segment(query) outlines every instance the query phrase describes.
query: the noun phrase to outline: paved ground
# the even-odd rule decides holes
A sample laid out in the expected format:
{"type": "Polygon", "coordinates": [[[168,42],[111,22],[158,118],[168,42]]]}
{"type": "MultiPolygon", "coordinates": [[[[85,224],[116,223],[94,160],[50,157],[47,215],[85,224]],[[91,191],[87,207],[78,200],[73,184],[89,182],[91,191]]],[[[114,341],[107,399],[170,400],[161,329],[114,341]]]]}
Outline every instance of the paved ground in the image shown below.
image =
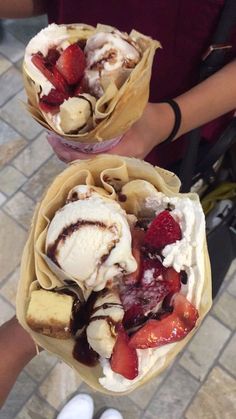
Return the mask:
{"type": "MultiPolygon", "coordinates": [[[[37,124],[27,115],[21,102],[25,99],[20,71],[25,44],[28,40],[44,23],[46,19],[33,19],[26,21],[4,21],[5,36],[0,45],[0,233],[0,324],[13,315],[20,260],[32,212],[44,189],[51,180],[64,166],[53,154],[45,139],[45,135],[37,124]]],[[[104,406],[114,406],[121,409],[125,419],[214,419],[234,419],[236,415],[236,358],[235,354],[236,344],[236,261],[234,261],[226,277],[219,295],[214,304],[213,308],[194,339],[169,370],[145,387],[124,398],[105,397],[95,394],[96,411],[104,406]]],[[[90,392],[69,367],[46,353],[41,353],[39,357],[30,363],[21,374],[0,414],[1,419],[55,418],[56,413],[75,392],[82,391],[90,392]]]]}

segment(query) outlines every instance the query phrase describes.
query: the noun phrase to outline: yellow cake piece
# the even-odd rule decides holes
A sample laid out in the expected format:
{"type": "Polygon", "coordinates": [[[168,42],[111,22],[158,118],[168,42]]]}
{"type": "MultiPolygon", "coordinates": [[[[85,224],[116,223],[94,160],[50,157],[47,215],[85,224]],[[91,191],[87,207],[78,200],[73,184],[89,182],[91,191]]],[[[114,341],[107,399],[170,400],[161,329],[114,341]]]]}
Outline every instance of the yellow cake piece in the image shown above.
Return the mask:
{"type": "Polygon", "coordinates": [[[27,322],[31,329],[39,333],[52,337],[63,339],[68,339],[71,335],[71,330],[72,310],[74,299],[72,296],[55,292],[54,292],[41,289],[39,290],[32,291],[26,317],[27,322]]]}

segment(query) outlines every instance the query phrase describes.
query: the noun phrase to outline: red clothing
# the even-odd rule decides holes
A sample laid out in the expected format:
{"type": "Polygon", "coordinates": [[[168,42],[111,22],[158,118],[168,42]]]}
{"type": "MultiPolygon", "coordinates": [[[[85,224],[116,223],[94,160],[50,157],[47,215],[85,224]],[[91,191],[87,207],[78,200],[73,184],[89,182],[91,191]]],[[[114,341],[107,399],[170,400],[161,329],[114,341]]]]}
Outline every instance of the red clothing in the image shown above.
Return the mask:
{"type": "MultiPolygon", "coordinates": [[[[51,0],[48,4],[49,21],[59,23],[71,23],[78,22],[94,25],[101,23],[112,25],[123,31],[129,32],[133,28],[160,41],[164,49],[158,51],[154,60],[151,84],[150,101],[156,102],[174,97],[183,93],[195,85],[198,81],[200,64],[202,55],[209,45],[224,4],[224,0],[148,0],[144,1],[128,0],[51,0]]],[[[166,147],[161,145],[155,148],[147,160],[155,164],[166,165],[166,160],[160,159],[166,147]]],[[[171,154],[175,159],[181,156],[183,141],[177,141],[171,147],[171,154]]],[[[168,162],[170,162],[170,150],[168,146],[168,162]]],[[[212,134],[206,132],[206,137],[212,138],[212,134]]]]}

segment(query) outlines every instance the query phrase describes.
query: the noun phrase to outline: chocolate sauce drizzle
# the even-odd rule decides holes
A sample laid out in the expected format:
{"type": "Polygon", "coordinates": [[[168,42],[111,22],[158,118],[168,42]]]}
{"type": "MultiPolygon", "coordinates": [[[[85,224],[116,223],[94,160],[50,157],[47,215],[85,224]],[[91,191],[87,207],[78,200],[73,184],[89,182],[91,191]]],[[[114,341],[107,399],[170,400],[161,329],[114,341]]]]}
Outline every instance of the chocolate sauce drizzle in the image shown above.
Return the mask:
{"type": "Polygon", "coordinates": [[[112,319],[109,315],[95,315],[101,308],[106,309],[116,306],[121,307],[123,306],[119,303],[104,303],[94,308],[95,303],[99,297],[101,297],[106,294],[107,290],[106,289],[99,292],[93,292],[90,296],[86,304],[76,313],[74,313],[74,319],[72,329],[74,335],[77,330],[84,328],[84,330],[81,335],[76,338],[76,342],[74,346],[73,353],[73,357],[78,361],[86,365],[91,366],[95,366],[98,362],[99,356],[91,347],[88,342],[86,332],[86,327],[92,322],[98,320],[106,320],[110,327],[111,333],[114,337],[116,336],[115,327],[116,329],[117,322],[112,319]]]}
{"type": "Polygon", "coordinates": [[[80,220],[64,228],[57,238],[53,244],[49,245],[46,252],[48,257],[60,268],[60,266],[57,260],[57,249],[60,242],[65,242],[66,239],[80,228],[86,226],[91,225],[95,225],[102,229],[108,228],[107,227],[104,223],[97,221],[92,221],[80,220]]]}

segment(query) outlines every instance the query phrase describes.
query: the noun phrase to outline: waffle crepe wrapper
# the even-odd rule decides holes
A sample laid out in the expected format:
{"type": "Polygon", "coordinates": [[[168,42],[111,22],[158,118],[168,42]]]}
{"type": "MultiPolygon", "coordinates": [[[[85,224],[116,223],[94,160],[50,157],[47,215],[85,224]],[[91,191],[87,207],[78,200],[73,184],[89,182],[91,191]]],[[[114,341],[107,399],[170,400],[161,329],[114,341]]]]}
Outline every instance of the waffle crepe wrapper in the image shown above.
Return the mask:
{"type": "MultiPolygon", "coordinates": [[[[106,176],[119,178],[125,183],[135,179],[140,179],[148,181],[167,196],[183,196],[178,193],[180,185],[179,179],[172,173],[136,159],[110,155],[99,155],[93,159],[82,161],[77,161],[57,176],[45,194],[41,202],[36,209],[32,222],[30,234],[23,253],[20,278],[17,296],[17,316],[21,324],[31,335],[37,344],[60,358],[77,371],[83,381],[99,392],[116,396],[128,394],[162,372],[190,340],[197,328],[196,327],[182,340],[171,346],[167,354],[156,362],[155,366],[141,379],[125,392],[114,392],[106,389],[99,383],[98,378],[102,376],[102,369],[99,365],[95,367],[88,367],[75,360],[72,355],[74,339],[60,340],[42,335],[31,330],[26,322],[26,313],[31,291],[37,287],[37,279],[40,284],[49,289],[62,284],[50,270],[40,254],[40,237],[47,226],[48,222],[53,216],[56,210],[63,205],[69,191],[72,187],[82,183],[92,184],[92,179],[96,186],[105,188],[111,198],[115,196],[115,190],[105,182],[106,176]]],[[[200,300],[198,308],[199,313],[198,326],[211,307],[211,273],[208,253],[205,239],[204,248],[205,278],[200,290],[196,287],[195,292],[200,300]]],[[[198,196],[194,194],[183,194],[193,200],[198,200],[198,196]]],[[[135,200],[130,199],[131,208],[135,204],[135,200]]],[[[141,194],[144,188],[140,188],[141,194]]]]}
{"type": "MultiPolygon", "coordinates": [[[[161,47],[160,43],[132,29],[130,35],[139,45],[142,51],[142,58],[131,72],[130,75],[120,89],[117,88],[114,82],[107,83],[106,77],[103,82],[106,87],[104,95],[97,101],[94,115],[94,119],[100,121],[92,130],[86,133],[74,135],[68,134],[63,135],[52,123],[45,112],[40,111],[38,104],[38,98],[39,86],[31,78],[27,71],[25,64],[23,64],[23,77],[25,88],[29,102],[27,109],[35,120],[50,131],[54,131],[55,133],[68,140],[90,143],[94,143],[115,138],[125,133],[135,121],[140,118],[148,101],[149,93],[149,86],[154,55],[157,48],[161,47]]],[[[96,28],[83,24],[76,24],[72,25],[67,25],[69,36],[69,41],[84,40],[99,31],[111,32],[114,29],[110,26],[98,24],[96,28]]]]}

